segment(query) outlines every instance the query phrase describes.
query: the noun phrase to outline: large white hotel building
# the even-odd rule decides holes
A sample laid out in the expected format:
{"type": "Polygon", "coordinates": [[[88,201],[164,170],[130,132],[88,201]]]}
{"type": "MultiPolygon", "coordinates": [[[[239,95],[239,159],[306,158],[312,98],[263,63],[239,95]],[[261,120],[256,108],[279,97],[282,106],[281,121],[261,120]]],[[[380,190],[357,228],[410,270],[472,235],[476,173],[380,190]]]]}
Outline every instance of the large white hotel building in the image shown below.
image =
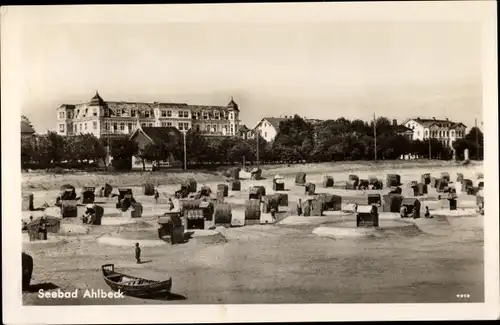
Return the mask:
{"type": "Polygon", "coordinates": [[[143,127],[175,127],[181,131],[192,129],[205,136],[237,136],[239,131],[239,108],[232,98],[227,106],[190,105],[184,103],[136,102],[126,102],[106,101],[96,92],[95,96],[88,102],[79,104],[64,104],[57,108],[57,134],[62,135],[75,135],[85,133],[91,133],[99,138],[107,136],[130,135],[136,129],[139,124],[143,127]]]}

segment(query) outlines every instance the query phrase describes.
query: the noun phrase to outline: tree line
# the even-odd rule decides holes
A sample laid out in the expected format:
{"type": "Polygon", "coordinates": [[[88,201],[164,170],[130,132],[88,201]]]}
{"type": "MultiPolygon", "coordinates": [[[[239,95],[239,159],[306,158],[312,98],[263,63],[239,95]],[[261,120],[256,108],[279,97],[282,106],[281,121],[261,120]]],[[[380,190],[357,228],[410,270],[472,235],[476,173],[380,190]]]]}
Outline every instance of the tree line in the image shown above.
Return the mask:
{"type": "MultiPolygon", "coordinates": [[[[224,137],[212,138],[204,137],[191,130],[186,133],[186,155],[189,168],[214,165],[254,164],[258,161],[264,164],[277,163],[321,162],[355,160],[375,160],[375,149],[378,160],[398,159],[403,155],[410,155],[415,158],[429,158],[429,153],[432,159],[453,159],[453,150],[436,139],[422,141],[418,140],[413,141],[398,133],[397,129],[386,117],[379,117],[376,121],[376,147],[373,122],[340,118],[335,120],[327,120],[313,124],[296,115],[292,118],[281,122],[275,140],[268,144],[260,135],[253,139],[245,139],[234,137],[224,137]]],[[[21,148],[21,160],[23,168],[50,168],[55,167],[78,168],[105,166],[107,153],[107,139],[99,139],[91,134],[83,134],[75,136],[61,136],[53,132],[22,139],[21,148]]],[[[110,149],[113,165],[117,169],[130,169],[132,155],[141,158],[144,166],[146,161],[161,162],[169,159],[182,162],[184,158],[184,143],[182,137],[177,137],[141,148],[134,142],[125,137],[111,140],[110,149]]],[[[453,144],[457,159],[464,159],[464,150],[468,149],[470,159],[483,159],[483,133],[474,126],[467,135],[453,144]]]]}

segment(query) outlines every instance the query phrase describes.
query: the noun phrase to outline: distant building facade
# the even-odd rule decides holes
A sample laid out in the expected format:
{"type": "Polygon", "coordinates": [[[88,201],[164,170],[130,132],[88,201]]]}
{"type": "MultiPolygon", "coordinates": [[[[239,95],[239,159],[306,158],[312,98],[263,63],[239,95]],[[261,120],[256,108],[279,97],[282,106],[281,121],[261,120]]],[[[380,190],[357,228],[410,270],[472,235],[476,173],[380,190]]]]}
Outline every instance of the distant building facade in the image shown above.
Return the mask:
{"type": "MultiPolygon", "coordinates": [[[[265,117],[254,127],[253,132],[255,134],[259,133],[261,137],[268,142],[272,142],[275,138],[279,131],[279,127],[280,123],[289,119],[293,119],[293,116],[286,116],[282,117],[265,117]]],[[[320,124],[324,120],[314,119],[310,119],[304,118],[305,121],[311,124],[314,128],[320,124]]],[[[316,131],[315,136],[316,138],[316,131]]]]}
{"type": "Polygon", "coordinates": [[[412,140],[414,131],[410,128],[405,126],[406,125],[398,125],[398,123],[396,119],[393,119],[393,130],[394,130],[396,134],[403,136],[409,140],[412,140]]]}
{"type": "Polygon", "coordinates": [[[245,125],[244,124],[240,126],[239,131],[239,137],[245,140],[252,139],[256,138],[255,137],[255,131],[251,129],[250,129],[245,125]]]}
{"type": "Polygon", "coordinates": [[[21,126],[20,124],[21,130],[21,138],[24,139],[28,139],[33,138],[34,134],[35,136],[35,131],[33,128],[27,121],[21,120],[21,126]]]}
{"type": "MultiPolygon", "coordinates": [[[[143,127],[140,124],[132,133],[128,139],[132,140],[136,142],[139,150],[144,150],[149,144],[172,143],[179,142],[183,135],[179,129],[172,126],[168,127],[143,127]]],[[[148,169],[154,168],[153,167],[154,162],[148,161],[143,162],[140,157],[132,157],[132,168],[137,168],[139,169],[144,167],[148,169]]],[[[169,158],[161,163],[166,163],[170,166],[178,166],[182,163],[174,159],[173,154],[169,158]]]]}
{"type": "Polygon", "coordinates": [[[139,124],[144,127],[174,127],[181,131],[192,129],[206,136],[237,136],[239,125],[239,108],[232,98],[227,106],[189,105],[185,103],[166,103],[154,102],[150,103],[140,102],[126,102],[106,101],[96,92],[95,96],[88,102],[79,104],[63,104],[57,110],[57,133],[61,135],[75,135],[89,132],[99,138],[106,136],[131,135],[139,124]]]}
{"type": "Polygon", "coordinates": [[[254,127],[254,132],[259,134],[262,138],[268,142],[272,142],[278,133],[279,129],[279,124],[284,121],[292,117],[284,116],[286,117],[265,117],[254,127]]]}
{"type": "Polygon", "coordinates": [[[442,143],[447,146],[452,147],[454,142],[458,139],[465,137],[467,128],[462,122],[455,122],[448,119],[437,119],[433,118],[429,119],[416,118],[412,118],[405,121],[403,125],[413,131],[412,140],[425,140],[431,138],[439,140],[442,143]]]}

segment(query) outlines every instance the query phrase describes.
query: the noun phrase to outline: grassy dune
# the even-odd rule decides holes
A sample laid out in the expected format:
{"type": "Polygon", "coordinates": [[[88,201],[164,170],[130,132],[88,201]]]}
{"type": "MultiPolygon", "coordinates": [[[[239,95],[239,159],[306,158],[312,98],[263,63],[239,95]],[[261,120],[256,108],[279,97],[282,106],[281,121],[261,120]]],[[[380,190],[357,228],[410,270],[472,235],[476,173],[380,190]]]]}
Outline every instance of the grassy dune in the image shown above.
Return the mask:
{"type": "MultiPolygon", "coordinates": [[[[198,182],[215,182],[225,179],[223,172],[229,167],[222,167],[214,171],[205,171],[201,170],[184,172],[184,171],[139,172],[119,173],[112,173],[98,172],[94,173],[82,172],[69,172],[61,174],[57,174],[46,172],[22,172],[22,190],[52,190],[60,188],[61,185],[69,183],[78,188],[85,186],[101,186],[105,183],[109,183],[116,187],[123,186],[142,186],[144,183],[149,182],[159,185],[166,185],[178,183],[188,178],[193,178],[198,182]]],[[[394,161],[362,161],[306,164],[286,165],[262,165],[263,174],[264,178],[275,174],[288,175],[301,171],[313,174],[317,173],[340,172],[348,172],[374,170],[403,169],[421,167],[429,167],[430,169],[438,167],[457,166],[457,162],[447,161],[431,161],[427,160],[411,161],[405,161],[398,160],[394,161]]],[[[471,166],[482,164],[481,162],[473,162],[471,166]]]]}

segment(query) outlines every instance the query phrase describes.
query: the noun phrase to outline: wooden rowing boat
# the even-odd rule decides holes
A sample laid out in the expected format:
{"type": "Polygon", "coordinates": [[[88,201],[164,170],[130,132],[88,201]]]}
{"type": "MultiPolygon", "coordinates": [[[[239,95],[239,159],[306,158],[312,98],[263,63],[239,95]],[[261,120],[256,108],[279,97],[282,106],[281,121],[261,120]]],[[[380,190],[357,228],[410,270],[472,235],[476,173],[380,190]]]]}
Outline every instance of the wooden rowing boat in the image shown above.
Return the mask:
{"type": "Polygon", "coordinates": [[[102,269],[105,281],[112,290],[116,291],[120,291],[129,296],[142,297],[148,297],[158,296],[164,294],[166,296],[170,293],[172,285],[172,279],[170,278],[165,281],[148,280],[143,278],[131,276],[114,271],[114,264],[106,264],[102,265],[102,269]]]}

